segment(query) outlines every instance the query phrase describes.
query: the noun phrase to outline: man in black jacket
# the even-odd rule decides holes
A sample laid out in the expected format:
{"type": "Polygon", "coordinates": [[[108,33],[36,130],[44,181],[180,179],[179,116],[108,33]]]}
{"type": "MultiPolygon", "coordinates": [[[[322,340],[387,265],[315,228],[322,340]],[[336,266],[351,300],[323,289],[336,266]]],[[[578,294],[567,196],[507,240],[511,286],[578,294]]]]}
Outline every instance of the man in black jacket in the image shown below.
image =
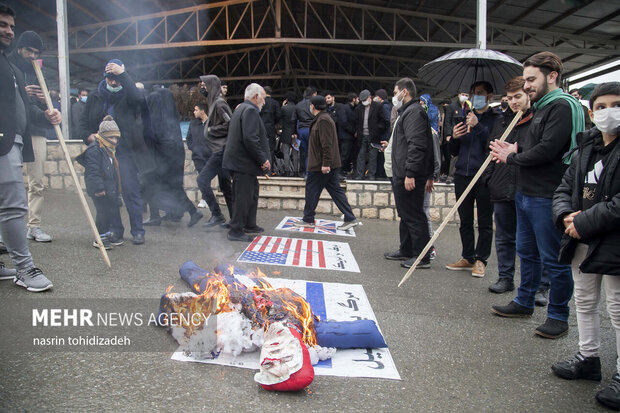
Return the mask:
{"type": "Polygon", "coordinates": [[[310,98],[318,94],[315,87],[309,85],[304,92],[303,99],[296,104],[297,130],[297,134],[300,140],[300,158],[303,165],[304,174],[305,172],[307,163],[309,131],[310,125],[314,118],[310,110],[310,98]]]}
{"type": "MultiPolygon", "coordinates": [[[[199,103],[194,108],[193,114],[195,118],[190,122],[186,138],[187,147],[192,153],[192,160],[198,175],[202,169],[203,169],[211,155],[211,151],[208,149],[204,135],[204,129],[207,122],[207,106],[203,103],[199,103]]],[[[205,194],[201,192],[202,196],[201,200],[198,205],[198,208],[206,208],[208,204],[207,205],[205,194]]]]}
{"type": "Polygon", "coordinates": [[[297,176],[299,169],[299,146],[296,150],[292,145],[297,138],[296,127],[296,117],[295,96],[294,92],[290,91],[286,93],[286,97],[282,105],[281,112],[282,116],[281,121],[281,133],[280,137],[281,149],[284,157],[285,175],[290,176],[297,176]]]}
{"type": "Polygon", "coordinates": [[[573,291],[572,267],[558,262],[561,234],[554,225],[551,213],[552,197],[561,180],[566,168],[563,158],[571,147],[572,135],[583,130],[583,112],[578,100],[560,90],[562,63],[559,57],[550,52],[541,52],[527,59],[524,64],[525,89],[533,103],[534,115],[531,125],[521,147],[517,144],[502,143],[498,141],[491,142],[491,153],[498,161],[519,167],[519,176],[515,198],[519,231],[517,235],[517,250],[521,264],[521,281],[516,298],[505,306],[492,306],[492,312],[505,317],[528,317],[533,314],[535,295],[540,284],[543,268],[548,271],[550,281],[549,302],[547,308],[547,321],[535,329],[536,334],[546,338],[558,338],[568,333],[569,302],[573,291]]]}
{"type": "Polygon", "coordinates": [[[371,99],[371,93],[367,90],[363,90],[360,94],[359,98],[361,103],[356,109],[356,125],[357,143],[359,147],[359,152],[357,157],[356,172],[354,179],[365,179],[366,175],[366,171],[368,171],[368,179],[374,180],[376,175],[378,150],[384,132],[389,126],[389,121],[386,117],[381,103],[376,102],[371,99]],[[368,156],[368,164],[365,162],[368,156]]]}
{"type": "Polygon", "coordinates": [[[273,92],[270,86],[266,86],[264,87],[266,94],[265,103],[260,113],[260,116],[264,123],[268,138],[270,147],[270,162],[273,169],[274,166],[274,154],[276,146],[276,125],[280,120],[282,116],[280,104],[270,96],[273,92]]]}
{"type": "Polygon", "coordinates": [[[442,161],[442,172],[446,177],[446,183],[452,183],[453,181],[456,158],[451,155],[449,144],[453,134],[453,129],[456,124],[462,122],[470,111],[469,92],[463,90],[457,95],[456,100],[450,103],[445,109],[445,114],[442,128],[443,140],[442,138],[441,148],[443,156],[442,161]]]}
{"type": "Polygon", "coordinates": [[[342,168],[341,174],[345,175],[351,172],[352,159],[354,151],[355,141],[356,115],[355,109],[358,96],[354,93],[349,93],[347,97],[347,103],[343,104],[340,111],[337,113],[338,117],[337,127],[338,129],[338,137],[342,168]]]}
{"type": "Polygon", "coordinates": [[[230,122],[229,131],[229,141],[224,152],[223,167],[233,172],[234,205],[230,223],[229,240],[250,242],[254,237],[245,233],[258,233],[265,230],[257,225],[256,218],[259,193],[259,185],[257,177],[270,170],[269,151],[269,146],[264,125],[260,117],[260,111],[265,101],[265,93],[263,87],[253,82],[245,89],[245,101],[237,107],[230,122]]]}
{"type": "Polygon", "coordinates": [[[26,92],[24,79],[22,72],[10,63],[5,53],[14,37],[15,12],[5,4],[0,4],[0,92],[0,149],[0,231],[16,270],[9,270],[0,262],[0,280],[10,280],[32,292],[40,292],[52,288],[52,284],[34,264],[27,242],[25,219],[28,209],[22,170],[22,161],[33,161],[34,157],[30,134],[29,125],[35,123],[41,127],[60,124],[62,115],[56,109],[44,112],[31,103],[26,92]]]}
{"type": "MultiPolygon", "coordinates": [[[[102,120],[107,115],[111,115],[119,126],[122,136],[118,144],[116,155],[118,161],[122,185],[122,195],[129,217],[133,244],[138,245],[145,244],[145,233],[142,220],[143,204],[141,193],[141,183],[139,177],[143,178],[156,172],[156,165],[151,150],[147,147],[144,137],[144,128],[142,113],[146,105],[143,93],[137,89],[133,80],[125,70],[123,62],[117,59],[112,59],[105,65],[104,78],[99,84],[96,91],[90,94],[80,122],[80,135],[85,144],[89,144],[95,140],[95,135],[102,120]]],[[[124,228],[122,224],[117,228],[112,228],[111,243],[116,239],[121,242],[123,238],[124,228]]]]}
{"type": "MultiPolygon", "coordinates": [[[[392,185],[398,214],[401,218],[399,227],[400,239],[400,246],[397,251],[383,254],[385,258],[391,260],[402,260],[401,266],[408,268],[412,266],[418,256],[430,239],[424,207],[424,196],[427,180],[433,174],[433,143],[430,125],[426,112],[419,104],[419,100],[415,99],[416,89],[414,82],[409,78],[403,78],[397,82],[394,88],[394,95],[398,102],[395,106],[398,110],[399,117],[394,126],[392,137],[392,185]]],[[[418,268],[430,268],[430,252],[427,252],[418,265],[418,268]]]]}
{"type": "Polygon", "coordinates": [[[208,147],[212,154],[206,164],[200,172],[197,181],[198,186],[205,196],[212,215],[208,222],[202,226],[209,228],[222,224],[226,221],[211,187],[211,180],[218,175],[219,186],[224,196],[230,217],[232,218],[232,206],[233,202],[232,187],[230,175],[222,166],[223,156],[227,141],[229,124],[232,114],[231,109],[221,94],[221,83],[219,78],[214,75],[200,76],[204,86],[201,90],[207,99],[208,116],[207,123],[204,129],[204,136],[208,147]]]}

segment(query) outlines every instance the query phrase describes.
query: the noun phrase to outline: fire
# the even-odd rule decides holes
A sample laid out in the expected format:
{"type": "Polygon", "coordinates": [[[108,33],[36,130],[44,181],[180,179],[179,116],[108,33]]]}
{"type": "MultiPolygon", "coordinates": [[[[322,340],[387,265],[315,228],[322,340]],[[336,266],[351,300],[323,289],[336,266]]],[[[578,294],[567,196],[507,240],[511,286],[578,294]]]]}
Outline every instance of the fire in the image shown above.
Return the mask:
{"type": "MultiPolygon", "coordinates": [[[[189,300],[184,300],[179,303],[174,303],[173,310],[180,313],[198,313],[207,315],[233,311],[240,306],[242,311],[255,325],[259,325],[266,330],[272,322],[287,319],[298,327],[302,335],[304,342],[311,346],[316,345],[315,319],[310,306],[304,298],[287,288],[274,288],[261,270],[257,267],[256,271],[247,275],[253,280],[258,284],[250,289],[243,284],[239,283],[228,275],[207,273],[203,279],[193,285],[194,291],[199,295],[189,300]]],[[[201,327],[184,326],[188,337],[195,331],[201,327]]],[[[234,268],[231,264],[228,268],[230,275],[234,274],[234,268]]],[[[173,286],[167,288],[168,295],[173,286]]]]}

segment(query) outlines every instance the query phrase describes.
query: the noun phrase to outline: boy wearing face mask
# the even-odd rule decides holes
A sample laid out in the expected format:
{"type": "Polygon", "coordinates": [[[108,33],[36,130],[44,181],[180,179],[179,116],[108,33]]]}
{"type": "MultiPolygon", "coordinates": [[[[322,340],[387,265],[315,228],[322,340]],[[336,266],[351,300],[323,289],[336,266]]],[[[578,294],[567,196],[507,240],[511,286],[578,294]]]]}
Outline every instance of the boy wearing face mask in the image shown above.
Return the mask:
{"type": "MultiPolygon", "coordinates": [[[[488,105],[493,97],[493,88],[491,84],[485,81],[478,81],[471,86],[473,110],[468,112],[464,120],[454,126],[449,146],[451,154],[457,157],[454,181],[456,197],[459,199],[484,161],[487,153],[486,148],[489,136],[495,124],[502,117],[488,105]]],[[[486,265],[491,252],[493,233],[493,209],[488,188],[484,182],[478,181],[458,209],[460,220],[460,234],[462,246],[462,258],[446,266],[450,270],[456,270],[469,271],[473,277],[484,277],[486,265]],[[478,227],[478,238],[475,242],[474,221],[474,201],[477,209],[478,227]]]]}
{"type": "MultiPolygon", "coordinates": [[[[600,334],[599,303],[603,278],[609,316],[616,335],[617,354],[620,354],[620,148],[618,141],[620,126],[620,81],[599,84],[592,93],[589,114],[596,126],[577,135],[577,150],[573,155],[571,163],[553,197],[553,218],[556,225],[563,233],[560,250],[560,263],[571,264],[574,281],[574,293],[579,335],[579,352],[569,360],[553,364],[552,369],[556,375],[566,379],[602,380],[599,354],[600,334]]],[[[611,384],[596,395],[598,401],[608,407],[620,410],[620,360],[617,360],[617,372],[613,377],[611,384]]]]}

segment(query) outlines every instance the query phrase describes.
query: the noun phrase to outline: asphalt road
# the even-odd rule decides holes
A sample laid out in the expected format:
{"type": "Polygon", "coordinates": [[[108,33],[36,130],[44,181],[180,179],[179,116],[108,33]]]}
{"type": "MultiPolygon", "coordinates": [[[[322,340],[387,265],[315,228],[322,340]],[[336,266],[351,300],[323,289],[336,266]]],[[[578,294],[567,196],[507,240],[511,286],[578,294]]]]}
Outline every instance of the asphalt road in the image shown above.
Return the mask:
{"type": "MultiPolygon", "coordinates": [[[[438,255],[430,270],[418,270],[402,288],[396,287],[404,272],[397,262],[383,260],[382,253],[398,247],[398,223],[366,219],[354,238],[334,237],[328,239],[349,242],[362,273],[326,271],[269,266],[260,267],[264,272],[281,271],[280,278],[362,284],[375,313],[402,379],[401,381],[317,376],[307,390],[293,394],[265,392],[253,380],[253,370],[171,361],[169,351],[118,352],[63,352],[27,351],[21,348],[4,349],[0,354],[0,411],[151,411],[386,412],[567,412],[606,411],[595,402],[593,395],[610,381],[615,369],[615,337],[605,310],[602,317],[602,382],[565,381],[551,375],[550,364],[576,353],[578,340],[574,311],[571,315],[569,335],[556,341],[535,337],[534,328],[545,320],[545,311],[538,308],[531,319],[513,320],[499,318],[490,313],[490,305],[508,303],[513,294],[498,296],[486,291],[498,276],[494,253],[484,279],[476,279],[464,272],[445,271],[444,266],[459,257],[460,245],[457,228],[449,225],[436,243],[438,255]]],[[[180,291],[187,290],[177,273],[180,265],[190,258],[206,268],[217,262],[233,263],[246,245],[227,241],[224,233],[205,233],[200,227],[186,228],[187,216],[181,222],[147,230],[146,244],[138,247],[128,243],[109,252],[114,268],[107,270],[92,243],[90,231],[76,195],[68,192],[47,192],[43,228],[55,237],[51,244],[30,243],[34,259],[54,283],[53,291],[35,295],[9,282],[0,283],[0,302],[5,316],[15,310],[15,302],[36,299],[42,304],[59,299],[158,299],[171,283],[180,291]]],[[[258,221],[270,234],[286,212],[259,210],[258,221]]],[[[167,342],[171,339],[163,330],[154,328],[148,330],[149,340],[167,342]]],[[[21,327],[0,326],[2,335],[20,335],[21,327]]],[[[323,240],[328,236],[302,235],[323,240]]]]}

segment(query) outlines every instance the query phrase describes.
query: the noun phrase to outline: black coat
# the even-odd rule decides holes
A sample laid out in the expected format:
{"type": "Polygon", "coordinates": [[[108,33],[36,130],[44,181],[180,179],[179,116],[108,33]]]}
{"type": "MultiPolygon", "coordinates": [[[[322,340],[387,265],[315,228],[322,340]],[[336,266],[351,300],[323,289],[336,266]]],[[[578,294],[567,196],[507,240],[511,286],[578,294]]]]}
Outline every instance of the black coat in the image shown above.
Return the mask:
{"type": "MultiPolygon", "coordinates": [[[[40,86],[31,62],[26,61],[18,52],[16,47],[12,52],[8,54],[8,58],[11,63],[20,70],[24,77],[25,86],[34,85],[40,86]]],[[[36,125],[29,125],[29,128],[31,136],[46,136],[46,128],[37,127],[36,125]]],[[[46,104],[34,97],[28,97],[29,102],[44,111],[46,110],[46,104]]],[[[60,106],[56,109],[60,110],[60,106]]],[[[55,136],[54,139],[58,139],[55,136]]]]}
{"type": "MultiPolygon", "coordinates": [[[[383,109],[383,105],[372,100],[370,104],[370,109],[368,117],[368,129],[371,143],[380,143],[380,142],[385,131],[389,126],[389,119],[386,118],[385,113],[383,109]]],[[[363,130],[365,110],[365,106],[360,104],[356,109],[356,127],[357,137],[361,140],[363,136],[363,130]]]]}
{"type": "Polygon", "coordinates": [[[296,104],[296,115],[298,122],[298,129],[309,128],[314,118],[314,117],[310,110],[310,97],[309,97],[302,100],[296,104]]]}
{"type": "Polygon", "coordinates": [[[0,156],[6,155],[13,147],[17,127],[16,120],[16,96],[15,81],[17,84],[18,88],[26,109],[26,130],[22,137],[23,141],[23,146],[22,153],[24,162],[30,162],[34,161],[34,155],[32,145],[30,129],[30,125],[34,123],[42,127],[51,127],[45,116],[44,112],[35,105],[31,104],[26,93],[24,78],[22,72],[10,63],[4,53],[0,52],[0,156]]]}
{"type": "Polygon", "coordinates": [[[95,141],[89,145],[85,151],[75,159],[85,168],[84,177],[87,194],[93,198],[97,192],[105,191],[107,196],[116,197],[119,195],[118,184],[118,177],[116,169],[105,148],[99,146],[99,142],[95,141]]]}
{"type": "Polygon", "coordinates": [[[282,116],[281,110],[280,108],[281,106],[276,100],[269,96],[265,97],[265,103],[261,109],[260,116],[264,123],[267,135],[269,139],[275,139],[276,133],[276,125],[280,120],[282,116]]]}
{"type": "Polygon", "coordinates": [[[71,139],[81,140],[82,138],[79,133],[80,127],[80,120],[84,112],[86,107],[86,103],[80,100],[72,104],[71,109],[71,139]]]}
{"type": "Polygon", "coordinates": [[[433,141],[429,119],[426,113],[417,100],[413,99],[399,109],[399,113],[400,117],[394,128],[391,158],[392,156],[392,171],[394,179],[404,179],[405,177],[426,179],[433,175],[434,162],[433,141]]]}
{"type": "MultiPolygon", "coordinates": [[[[620,146],[617,142],[609,157],[597,187],[595,198],[596,204],[575,216],[574,225],[582,240],[588,244],[588,249],[586,257],[579,267],[582,272],[589,273],[615,275],[620,275],[620,170],[619,166],[620,158],[620,146]]],[[[570,166],[565,173],[559,186],[554,193],[552,207],[553,219],[559,229],[563,232],[565,228],[563,222],[565,215],[582,209],[582,202],[584,182],[589,160],[595,144],[601,145],[602,138],[600,132],[595,128],[577,134],[578,150],[574,155],[570,166]]],[[[573,258],[575,245],[579,241],[564,234],[561,243],[559,262],[565,264],[569,264],[573,258]]]]}
{"type": "Polygon", "coordinates": [[[228,141],[224,152],[223,163],[223,167],[228,170],[245,174],[258,176],[264,173],[261,167],[270,157],[269,143],[264,125],[260,117],[258,106],[247,100],[238,106],[233,115],[229,125],[228,141]]]}
{"type": "Polygon", "coordinates": [[[459,102],[457,97],[457,100],[452,102],[446,107],[445,112],[443,127],[443,140],[445,141],[446,137],[449,136],[451,137],[453,134],[453,129],[455,125],[461,121],[463,121],[462,116],[463,118],[463,109],[459,102]]]}
{"type": "Polygon", "coordinates": [[[281,120],[282,130],[280,140],[282,143],[291,144],[292,140],[291,135],[296,134],[296,107],[293,102],[289,102],[281,108],[281,112],[282,116],[281,120]]]}
{"type": "Polygon", "coordinates": [[[356,119],[357,121],[355,109],[351,104],[347,103],[342,105],[337,112],[338,121],[337,124],[338,132],[338,136],[339,140],[355,140],[356,119]]]}
{"type": "Polygon", "coordinates": [[[211,155],[211,151],[208,149],[204,135],[204,128],[205,126],[200,119],[194,119],[190,122],[186,138],[186,142],[188,147],[192,153],[192,160],[199,159],[208,160],[211,155]]]}

